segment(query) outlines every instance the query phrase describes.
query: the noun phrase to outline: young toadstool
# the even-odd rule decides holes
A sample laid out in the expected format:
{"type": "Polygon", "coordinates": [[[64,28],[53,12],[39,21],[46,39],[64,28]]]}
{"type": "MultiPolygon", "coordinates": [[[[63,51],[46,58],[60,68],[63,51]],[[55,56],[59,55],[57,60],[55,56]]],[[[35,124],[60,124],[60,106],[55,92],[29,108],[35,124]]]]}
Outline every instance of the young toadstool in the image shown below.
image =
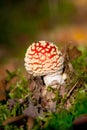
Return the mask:
{"type": "Polygon", "coordinates": [[[34,76],[43,76],[44,82],[46,86],[52,85],[56,83],[63,84],[64,82],[63,76],[62,75],[64,64],[64,59],[62,55],[61,50],[60,52],[56,45],[50,42],[46,41],[39,41],[39,42],[31,44],[27,50],[26,54],[25,55],[24,62],[25,60],[25,67],[28,73],[33,75],[34,76]]]}

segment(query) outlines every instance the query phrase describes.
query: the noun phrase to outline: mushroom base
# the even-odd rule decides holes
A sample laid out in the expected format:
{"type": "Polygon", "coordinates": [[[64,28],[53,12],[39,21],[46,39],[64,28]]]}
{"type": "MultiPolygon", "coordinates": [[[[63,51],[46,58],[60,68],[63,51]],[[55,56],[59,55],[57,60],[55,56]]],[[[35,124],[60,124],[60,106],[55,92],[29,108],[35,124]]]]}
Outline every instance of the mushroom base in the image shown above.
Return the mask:
{"type": "Polygon", "coordinates": [[[48,86],[52,85],[50,86],[52,86],[56,84],[60,84],[61,85],[65,83],[65,79],[68,77],[65,78],[65,74],[61,75],[63,74],[54,73],[53,74],[47,75],[43,77],[45,85],[48,86]]]}

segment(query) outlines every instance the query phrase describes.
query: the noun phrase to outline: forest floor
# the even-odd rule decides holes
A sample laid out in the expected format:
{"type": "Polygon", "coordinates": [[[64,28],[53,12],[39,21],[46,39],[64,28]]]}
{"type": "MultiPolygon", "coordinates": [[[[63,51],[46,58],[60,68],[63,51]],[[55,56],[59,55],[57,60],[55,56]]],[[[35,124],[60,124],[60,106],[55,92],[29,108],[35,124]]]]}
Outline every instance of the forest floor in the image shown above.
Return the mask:
{"type": "MultiPolygon", "coordinates": [[[[28,89],[24,90],[23,87],[26,86],[31,87],[35,85],[36,83],[36,86],[38,85],[37,80],[39,81],[39,79],[37,79],[35,84],[32,77],[29,77],[25,70],[24,65],[24,50],[21,58],[20,56],[16,57],[13,53],[11,56],[11,52],[9,48],[9,46],[7,50],[7,46],[2,46],[0,49],[0,57],[1,61],[0,68],[0,100],[1,104],[0,105],[0,122],[1,128],[0,130],[7,130],[11,129],[18,130],[26,130],[27,127],[29,129],[27,130],[31,130],[35,123],[33,119],[28,117],[31,115],[27,115],[27,120],[26,117],[22,112],[28,109],[29,114],[34,111],[34,106],[30,105],[33,109],[31,112],[26,102],[30,103],[27,98],[29,98],[27,94],[28,89]],[[19,124],[18,126],[15,122],[16,122],[20,123],[19,124]],[[27,83],[28,79],[30,84],[27,83]],[[9,110],[10,110],[11,113],[9,113],[9,110]],[[17,95],[17,99],[15,98],[17,95]],[[13,110],[10,108],[11,106],[13,110]],[[1,113],[2,112],[4,112],[4,114],[1,113]],[[21,124],[20,120],[22,120],[21,124]],[[14,88],[15,85],[15,90],[14,88]],[[21,96],[20,94],[21,91],[21,96]],[[18,100],[19,102],[16,101],[18,100]],[[11,104],[8,103],[13,103],[11,104]]],[[[66,117],[62,122],[63,124],[67,118],[66,124],[64,124],[64,130],[66,130],[67,127],[68,129],[68,120],[69,118],[70,128],[74,117],[74,119],[81,114],[87,114],[87,112],[84,107],[85,101],[81,97],[83,97],[87,98],[85,92],[86,94],[87,88],[87,83],[86,79],[87,75],[87,55],[86,51],[87,43],[87,27],[85,26],[68,26],[64,27],[56,27],[55,29],[48,31],[43,31],[43,34],[42,32],[37,36],[36,40],[43,40],[52,41],[58,45],[64,52],[65,46],[66,48],[65,53],[69,56],[70,60],[70,61],[75,68],[75,81],[72,77],[68,79],[68,84],[71,88],[69,89],[67,94],[68,96],[64,98],[64,101],[59,99],[58,98],[59,101],[60,107],[63,102],[66,107],[68,103],[69,106],[71,101],[72,103],[70,104],[74,104],[74,97],[76,98],[77,96],[77,100],[79,100],[78,96],[81,96],[80,98],[83,103],[81,110],[75,112],[77,112],[78,113],[73,113],[78,105],[74,106],[72,114],[72,117],[70,114],[69,117],[67,111],[62,111],[66,116],[66,117]],[[73,95],[77,93],[76,97],[73,95]],[[65,104],[66,100],[68,100],[67,104],[66,102],[65,104]],[[69,98],[71,99],[69,101],[68,98],[69,98]]],[[[59,127],[61,127],[61,121],[60,122],[56,127],[54,122],[50,127],[49,121],[53,121],[51,117],[56,121],[55,117],[57,120],[61,120],[61,115],[64,118],[61,114],[59,118],[58,115],[52,115],[52,113],[46,113],[49,115],[45,115],[45,118],[41,118],[35,122],[39,122],[39,126],[37,125],[36,125],[34,130],[43,129],[49,130],[55,126],[55,130],[59,127]]],[[[26,44],[25,43],[20,49],[26,48],[26,44]]],[[[21,52],[17,50],[15,50],[16,55],[17,55],[21,52]]],[[[74,72],[72,72],[72,67],[70,67],[69,70],[70,74],[74,72]]],[[[77,121],[74,122],[78,124],[79,121],[75,120],[77,121]]],[[[42,108],[38,108],[42,111],[43,111],[42,108]]],[[[57,112],[61,110],[59,108],[57,112]]]]}

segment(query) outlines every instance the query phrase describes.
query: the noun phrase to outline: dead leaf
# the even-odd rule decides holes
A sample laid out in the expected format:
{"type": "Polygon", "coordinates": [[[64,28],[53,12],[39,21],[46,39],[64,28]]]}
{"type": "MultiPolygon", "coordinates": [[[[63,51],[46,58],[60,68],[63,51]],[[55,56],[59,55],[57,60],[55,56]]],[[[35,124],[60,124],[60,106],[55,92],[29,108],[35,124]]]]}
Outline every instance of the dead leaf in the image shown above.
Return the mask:
{"type": "Polygon", "coordinates": [[[25,118],[25,114],[24,116],[23,114],[18,116],[12,117],[8,117],[4,122],[3,120],[3,125],[6,125],[10,123],[16,122],[24,118],[25,118]]]}
{"type": "Polygon", "coordinates": [[[5,100],[6,100],[6,96],[5,85],[5,80],[4,79],[0,81],[0,101],[5,100]]]}
{"type": "Polygon", "coordinates": [[[76,58],[77,58],[82,55],[81,51],[77,49],[77,47],[76,46],[72,46],[72,48],[68,48],[68,54],[70,58],[70,60],[72,60],[76,58]]]}
{"type": "Polygon", "coordinates": [[[27,128],[28,126],[27,130],[32,130],[32,129],[34,125],[34,119],[29,117],[28,116],[27,124],[27,128]]]}
{"type": "Polygon", "coordinates": [[[79,116],[73,121],[74,126],[75,125],[79,125],[80,124],[87,123],[87,114],[83,114],[79,116]]]}
{"type": "Polygon", "coordinates": [[[64,57],[68,56],[70,60],[75,60],[73,59],[77,58],[82,55],[81,51],[79,50],[77,45],[75,43],[71,42],[70,42],[66,44],[65,44],[61,50],[64,56],[64,57]]]}
{"type": "Polygon", "coordinates": [[[33,79],[32,81],[29,82],[29,86],[28,86],[31,91],[33,91],[35,87],[35,83],[33,79]]]}
{"type": "Polygon", "coordinates": [[[0,80],[2,80],[6,78],[6,71],[4,70],[3,69],[0,65],[0,80]]]}
{"type": "Polygon", "coordinates": [[[8,99],[8,103],[7,103],[9,110],[12,110],[17,101],[17,99],[8,99]]]}
{"type": "Polygon", "coordinates": [[[32,104],[34,103],[30,103],[29,105],[30,106],[26,108],[23,113],[24,113],[24,115],[32,118],[36,118],[38,115],[38,113],[36,107],[32,104]]]}

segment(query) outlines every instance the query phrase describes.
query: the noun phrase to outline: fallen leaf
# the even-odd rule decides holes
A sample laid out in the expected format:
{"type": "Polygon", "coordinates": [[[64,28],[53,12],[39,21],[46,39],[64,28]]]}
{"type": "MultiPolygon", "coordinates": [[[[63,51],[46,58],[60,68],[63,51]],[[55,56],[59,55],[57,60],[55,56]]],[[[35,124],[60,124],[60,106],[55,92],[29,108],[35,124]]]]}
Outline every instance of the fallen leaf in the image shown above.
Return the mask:
{"type": "Polygon", "coordinates": [[[23,113],[24,113],[24,115],[32,118],[36,118],[38,115],[38,113],[36,107],[32,104],[34,103],[30,103],[29,105],[30,106],[26,108],[23,113]]]}
{"type": "Polygon", "coordinates": [[[6,100],[6,96],[5,85],[5,80],[4,79],[0,81],[0,101],[5,100],[6,100]]]}
{"type": "Polygon", "coordinates": [[[68,54],[70,58],[70,60],[72,60],[76,58],[77,58],[82,55],[81,51],[76,48],[78,47],[74,46],[70,47],[72,48],[68,48],[68,54]]]}
{"type": "Polygon", "coordinates": [[[77,58],[82,55],[81,51],[79,50],[77,45],[75,43],[71,42],[66,44],[65,44],[61,50],[64,56],[64,57],[68,56],[70,60],[75,60],[73,59],[77,58]]]}
{"type": "Polygon", "coordinates": [[[12,117],[8,117],[4,122],[3,120],[3,125],[6,125],[11,123],[16,122],[24,118],[25,118],[25,114],[24,116],[23,114],[18,116],[12,117]]]}
{"type": "Polygon", "coordinates": [[[29,117],[28,116],[27,124],[27,128],[28,126],[27,130],[32,130],[32,129],[34,125],[34,119],[29,117]]]}
{"type": "Polygon", "coordinates": [[[73,123],[74,125],[78,125],[83,123],[87,123],[87,114],[83,114],[79,116],[73,121],[73,123]]]}

